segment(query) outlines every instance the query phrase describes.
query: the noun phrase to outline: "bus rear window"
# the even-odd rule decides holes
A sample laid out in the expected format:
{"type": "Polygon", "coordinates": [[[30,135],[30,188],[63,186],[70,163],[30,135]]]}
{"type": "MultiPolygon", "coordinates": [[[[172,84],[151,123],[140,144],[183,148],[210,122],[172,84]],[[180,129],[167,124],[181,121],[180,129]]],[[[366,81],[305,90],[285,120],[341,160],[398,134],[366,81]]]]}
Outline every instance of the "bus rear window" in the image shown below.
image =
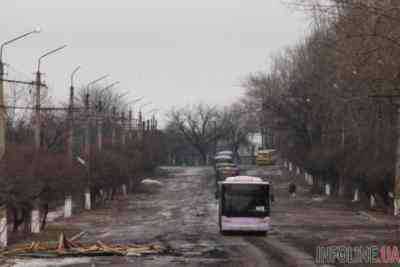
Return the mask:
{"type": "Polygon", "coordinates": [[[265,217],[269,215],[269,197],[268,186],[264,185],[238,184],[223,185],[222,196],[222,215],[230,217],[265,217]]]}

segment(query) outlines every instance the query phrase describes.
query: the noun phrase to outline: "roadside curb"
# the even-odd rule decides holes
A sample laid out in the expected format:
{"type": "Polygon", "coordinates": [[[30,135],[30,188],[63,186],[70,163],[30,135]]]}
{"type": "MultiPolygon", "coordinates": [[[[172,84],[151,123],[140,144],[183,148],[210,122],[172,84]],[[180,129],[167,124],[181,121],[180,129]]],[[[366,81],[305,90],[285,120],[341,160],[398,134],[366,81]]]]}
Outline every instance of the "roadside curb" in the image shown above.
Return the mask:
{"type": "Polygon", "coordinates": [[[264,239],[256,240],[251,240],[253,244],[261,249],[266,249],[272,255],[287,266],[290,267],[331,267],[331,265],[322,265],[316,264],[314,258],[310,255],[289,244],[280,241],[276,238],[269,236],[264,239]]]}

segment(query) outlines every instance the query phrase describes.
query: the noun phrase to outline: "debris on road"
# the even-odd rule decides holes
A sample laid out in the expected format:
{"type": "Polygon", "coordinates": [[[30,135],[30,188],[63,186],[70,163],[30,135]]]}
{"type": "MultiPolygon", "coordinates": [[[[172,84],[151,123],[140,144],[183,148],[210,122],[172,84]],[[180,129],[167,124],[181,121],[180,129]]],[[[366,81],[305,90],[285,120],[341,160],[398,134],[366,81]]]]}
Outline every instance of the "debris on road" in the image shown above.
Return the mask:
{"type": "Polygon", "coordinates": [[[75,241],[79,239],[88,233],[85,231],[83,231],[79,233],[71,238],[70,241],[75,241]]]}
{"type": "Polygon", "coordinates": [[[60,234],[58,242],[33,242],[30,244],[26,244],[18,246],[11,250],[0,253],[0,257],[19,257],[42,258],[71,257],[77,257],[112,256],[140,256],[162,254],[168,253],[170,249],[166,249],[159,245],[153,244],[146,245],[138,244],[126,245],[110,244],[106,244],[101,241],[98,241],[94,244],[81,244],[75,241],[83,236],[85,232],[79,234],[68,240],[63,232],[60,234]]]}

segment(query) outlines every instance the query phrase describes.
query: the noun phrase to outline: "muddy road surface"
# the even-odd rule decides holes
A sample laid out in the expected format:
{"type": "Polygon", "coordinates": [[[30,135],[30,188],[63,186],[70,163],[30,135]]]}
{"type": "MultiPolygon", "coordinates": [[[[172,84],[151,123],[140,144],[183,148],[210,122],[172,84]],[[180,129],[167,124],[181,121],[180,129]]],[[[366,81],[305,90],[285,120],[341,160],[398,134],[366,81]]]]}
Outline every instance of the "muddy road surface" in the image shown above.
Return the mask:
{"type": "Polygon", "coordinates": [[[150,243],[160,244],[171,249],[171,252],[164,255],[137,257],[107,257],[46,260],[39,259],[33,260],[18,260],[10,266],[88,266],[92,267],[103,266],[247,266],[279,267],[283,265],[262,246],[256,245],[269,237],[261,236],[245,236],[239,235],[221,236],[218,230],[217,219],[217,202],[214,196],[214,178],[212,168],[200,167],[196,168],[168,168],[168,176],[153,177],[163,185],[157,186],[141,185],[135,193],[130,194],[129,198],[106,209],[95,210],[70,219],[56,222],[60,224],[71,224],[89,233],[80,241],[87,242],[95,242],[99,240],[105,243],[115,244],[150,243]]]}

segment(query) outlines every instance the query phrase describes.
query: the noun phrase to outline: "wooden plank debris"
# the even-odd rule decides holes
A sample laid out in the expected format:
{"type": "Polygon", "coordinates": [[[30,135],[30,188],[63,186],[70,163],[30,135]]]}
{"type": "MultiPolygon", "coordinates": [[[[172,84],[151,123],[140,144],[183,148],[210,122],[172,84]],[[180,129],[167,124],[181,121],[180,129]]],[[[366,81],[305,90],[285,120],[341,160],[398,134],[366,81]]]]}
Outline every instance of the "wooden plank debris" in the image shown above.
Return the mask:
{"type": "Polygon", "coordinates": [[[116,244],[106,244],[102,241],[98,241],[94,244],[81,244],[76,241],[86,233],[82,232],[70,239],[67,239],[64,233],[60,234],[58,242],[33,242],[28,244],[20,245],[11,250],[1,251],[0,257],[22,257],[43,258],[66,257],[81,257],[86,256],[90,257],[101,256],[139,256],[163,254],[167,253],[170,250],[158,245],[152,244],[146,245],[132,244],[128,245],[116,244]]]}

